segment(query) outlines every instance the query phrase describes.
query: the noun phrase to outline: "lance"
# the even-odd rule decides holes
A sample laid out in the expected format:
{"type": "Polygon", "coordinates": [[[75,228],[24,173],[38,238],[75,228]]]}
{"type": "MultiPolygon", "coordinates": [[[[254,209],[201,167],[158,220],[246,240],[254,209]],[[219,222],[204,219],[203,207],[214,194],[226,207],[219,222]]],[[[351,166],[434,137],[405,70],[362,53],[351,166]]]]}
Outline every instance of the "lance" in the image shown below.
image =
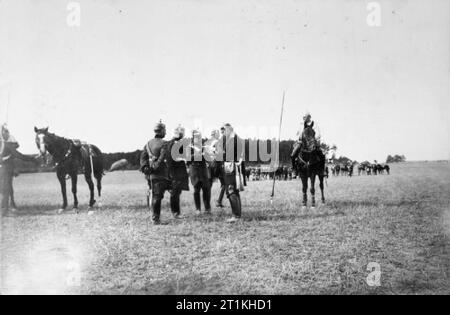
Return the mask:
{"type": "Polygon", "coordinates": [[[272,205],[273,203],[273,199],[275,195],[276,174],[279,164],[279,153],[281,138],[281,133],[283,117],[284,109],[285,96],[285,92],[283,92],[282,102],[280,120],[279,125],[278,144],[278,151],[277,153],[276,162],[274,166],[273,177],[273,183],[272,188],[271,199],[270,201],[272,205]]]}
{"type": "MultiPolygon", "coordinates": [[[[9,111],[10,99],[11,87],[11,83],[9,83],[8,90],[7,100],[5,108],[5,121],[0,123],[5,123],[7,127],[8,125],[9,119],[9,111]]],[[[9,139],[3,139],[3,135],[0,135],[0,154],[2,154],[4,150],[5,146],[5,142],[9,139]]],[[[7,86],[5,83],[5,87],[7,86]]]]}
{"type": "Polygon", "coordinates": [[[11,82],[9,85],[8,93],[8,97],[6,107],[6,116],[5,114],[6,118],[6,124],[8,124],[9,120],[9,110],[10,102],[11,86],[11,82]]]}

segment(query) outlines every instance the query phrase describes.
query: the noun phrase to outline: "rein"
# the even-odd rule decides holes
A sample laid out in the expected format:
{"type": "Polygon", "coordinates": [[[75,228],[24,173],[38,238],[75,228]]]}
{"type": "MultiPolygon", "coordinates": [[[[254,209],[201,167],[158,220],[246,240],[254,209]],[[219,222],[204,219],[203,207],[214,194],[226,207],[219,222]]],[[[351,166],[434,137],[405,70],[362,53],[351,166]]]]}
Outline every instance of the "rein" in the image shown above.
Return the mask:
{"type": "MultiPolygon", "coordinates": [[[[54,169],[56,169],[70,157],[72,153],[73,143],[73,141],[60,137],[57,136],[53,134],[49,134],[48,136],[53,140],[52,147],[58,147],[53,143],[56,143],[58,140],[68,142],[69,146],[67,150],[65,151],[64,155],[61,160],[57,161],[55,161],[55,164],[54,169]]],[[[53,156],[57,155],[57,152],[53,152],[53,153],[48,150],[49,144],[46,144],[46,148],[48,153],[53,156]]],[[[57,151],[57,148],[55,148],[55,151],[57,151]]]]}

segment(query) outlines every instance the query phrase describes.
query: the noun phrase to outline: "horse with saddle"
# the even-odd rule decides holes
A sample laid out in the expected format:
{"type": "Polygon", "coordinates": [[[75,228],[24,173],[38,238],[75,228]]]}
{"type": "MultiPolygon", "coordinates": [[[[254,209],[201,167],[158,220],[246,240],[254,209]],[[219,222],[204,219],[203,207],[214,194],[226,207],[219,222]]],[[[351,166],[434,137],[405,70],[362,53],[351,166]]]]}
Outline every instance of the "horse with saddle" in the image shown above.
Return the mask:
{"type": "Polygon", "coordinates": [[[327,175],[326,168],[326,158],[320,147],[320,142],[316,137],[316,133],[313,128],[315,123],[310,121],[311,116],[307,117],[304,123],[304,128],[298,141],[294,145],[291,157],[293,169],[300,177],[302,182],[303,202],[303,207],[307,207],[308,196],[307,198],[308,182],[308,178],[311,183],[311,187],[310,191],[311,195],[311,205],[314,209],[316,205],[315,192],[315,185],[316,177],[319,177],[319,184],[321,191],[322,202],[325,203],[324,188],[324,179],[327,175]]]}

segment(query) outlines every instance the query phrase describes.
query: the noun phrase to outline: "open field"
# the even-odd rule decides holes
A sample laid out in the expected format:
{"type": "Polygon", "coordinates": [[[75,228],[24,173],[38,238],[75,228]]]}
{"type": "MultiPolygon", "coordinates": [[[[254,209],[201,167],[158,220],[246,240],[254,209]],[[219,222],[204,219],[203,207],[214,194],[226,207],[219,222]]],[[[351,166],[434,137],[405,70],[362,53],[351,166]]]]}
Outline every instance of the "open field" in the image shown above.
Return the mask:
{"type": "MultiPolygon", "coordinates": [[[[17,201],[21,209],[17,216],[1,218],[1,293],[174,294],[383,294],[450,293],[450,164],[444,163],[408,163],[392,166],[392,175],[329,179],[326,194],[329,203],[314,210],[300,210],[300,181],[277,182],[277,196],[272,207],[269,201],[271,182],[250,182],[243,195],[244,221],[233,225],[224,223],[231,209],[214,210],[211,217],[195,217],[191,192],[182,194],[182,208],[186,217],[183,221],[172,221],[166,196],[162,219],[170,224],[155,227],[150,224],[150,215],[145,206],[145,183],[141,174],[134,172],[108,173],[104,180],[103,207],[92,216],[87,215],[88,188],[80,177],[79,195],[82,212],[78,215],[70,211],[61,215],[55,215],[61,199],[55,174],[39,174],[21,175],[15,180],[17,201]],[[379,263],[381,270],[381,287],[370,287],[366,282],[370,262],[379,263]]],[[[213,195],[217,197],[217,183],[213,195]]]]}

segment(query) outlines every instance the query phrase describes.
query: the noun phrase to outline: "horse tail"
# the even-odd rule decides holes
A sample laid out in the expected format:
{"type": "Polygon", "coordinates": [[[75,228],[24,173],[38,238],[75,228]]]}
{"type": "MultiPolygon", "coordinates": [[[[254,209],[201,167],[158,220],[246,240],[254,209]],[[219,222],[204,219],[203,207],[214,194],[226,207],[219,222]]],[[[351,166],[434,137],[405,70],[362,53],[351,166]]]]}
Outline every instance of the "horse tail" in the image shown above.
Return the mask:
{"type": "Polygon", "coordinates": [[[90,145],[90,154],[88,162],[90,166],[89,169],[94,168],[90,171],[92,171],[94,176],[97,181],[97,186],[98,196],[101,197],[102,193],[102,178],[105,174],[103,155],[101,151],[98,147],[94,145],[90,145]]]}
{"type": "Polygon", "coordinates": [[[105,175],[104,162],[103,154],[101,150],[96,146],[95,145],[91,145],[91,149],[94,167],[94,176],[96,177],[100,177],[100,178],[105,175]]]}

